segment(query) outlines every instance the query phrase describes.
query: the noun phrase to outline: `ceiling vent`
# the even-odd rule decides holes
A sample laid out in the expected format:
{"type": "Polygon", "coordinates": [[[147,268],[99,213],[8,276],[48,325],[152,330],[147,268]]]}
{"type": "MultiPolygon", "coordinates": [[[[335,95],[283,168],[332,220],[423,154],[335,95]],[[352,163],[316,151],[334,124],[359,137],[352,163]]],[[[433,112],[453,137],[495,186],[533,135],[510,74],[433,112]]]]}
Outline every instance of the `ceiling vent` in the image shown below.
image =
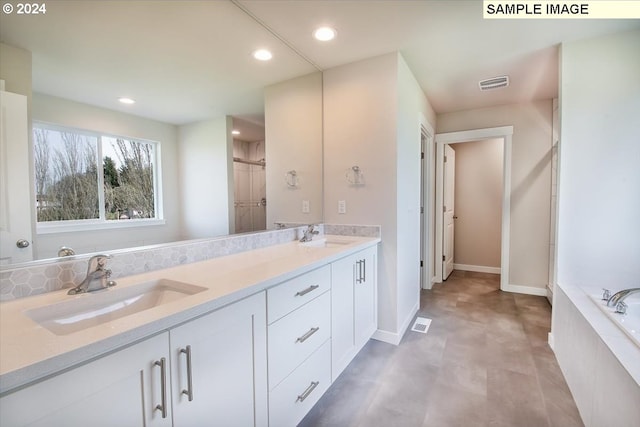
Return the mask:
{"type": "Polygon", "coordinates": [[[496,77],[483,80],[479,82],[480,90],[484,91],[501,88],[509,86],[509,76],[502,76],[500,77],[496,77]]]}

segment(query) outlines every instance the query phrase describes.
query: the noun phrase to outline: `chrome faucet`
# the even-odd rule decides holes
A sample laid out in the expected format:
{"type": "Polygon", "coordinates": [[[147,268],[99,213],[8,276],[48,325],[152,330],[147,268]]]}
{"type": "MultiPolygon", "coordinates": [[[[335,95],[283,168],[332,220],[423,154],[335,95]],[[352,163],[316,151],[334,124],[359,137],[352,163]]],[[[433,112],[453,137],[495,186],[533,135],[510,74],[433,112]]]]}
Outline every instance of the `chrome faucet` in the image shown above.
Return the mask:
{"type": "Polygon", "coordinates": [[[95,255],[89,259],[86,277],[80,284],[68,291],[69,296],[81,293],[85,293],[107,288],[116,285],[115,281],[108,280],[111,275],[111,270],[104,268],[107,260],[112,257],[109,255],[100,254],[102,255],[95,255]]]}
{"type": "Polygon", "coordinates": [[[640,288],[631,288],[623,290],[617,292],[607,299],[607,306],[612,307],[617,307],[617,305],[621,303],[629,296],[636,293],[640,293],[640,288]]]}
{"type": "Polygon", "coordinates": [[[309,224],[311,225],[308,225],[306,230],[304,230],[302,238],[301,237],[300,242],[308,242],[312,240],[313,239],[313,235],[315,235],[319,234],[319,231],[315,230],[314,229],[315,225],[313,224],[309,224]]]}

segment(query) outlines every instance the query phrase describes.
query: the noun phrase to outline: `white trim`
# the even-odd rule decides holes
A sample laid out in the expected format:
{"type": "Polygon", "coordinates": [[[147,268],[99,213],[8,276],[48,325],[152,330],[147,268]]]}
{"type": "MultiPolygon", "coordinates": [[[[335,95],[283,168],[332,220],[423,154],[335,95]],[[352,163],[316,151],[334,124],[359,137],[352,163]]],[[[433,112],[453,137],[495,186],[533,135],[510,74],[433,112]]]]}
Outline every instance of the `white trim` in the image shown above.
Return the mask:
{"type": "Polygon", "coordinates": [[[403,323],[399,331],[395,333],[378,329],[375,331],[372,337],[373,339],[391,344],[397,346],[401,341],[408,328],[413,324],[413,320],[418,311],[419,307],[419,300],[414,307],[413,307],[408,316],[403,323]]]}
{"type": "Polygon", "coordinates": [[[394,345],[399,345],[400,339],[397,333],[393,333],[391,332],[378,329],[374,333],[371,338],[379,341],[394,345]]]}
{"type": "Polygon", "coordinates": [[[477,272],[496,274],[501,274],[501,267],[479,266],[473,265],[459,264],[453,263],[454,270],[477,272]]]}
{"type": "Polygon", "coordinates": [[[65,221],[45,222],[36,223],[36,234],[40,235],[47,234],[84,231],[91,231],[107,229],[115,229],[139,227],[157,226],[166,225],[165,219],[149,219],[110,220],[109,221],[93,220],[65,221]]]}
{"type": "Polygon", "coordinates": [[[548,343],[552,351],[554,350],[554,337],[552,333],[550,331],[548,334],[548,343]]]}
{"type": "Polygon", "coordinates": [[[431,267],[433,260],[432,248],[434,248],[433,206],[433,188],[435,175],[433,154],[435,133],[433,128],[423,113],[419,111],[419,122],[420,136],[426,133],[426,143],[424,148],[423,173],[421,187],[423,191],[424,207],[424,213],[422,217],[423,224],[422,225],[423,234],[421,241],[424,246],[421,250],[422,256],[423,266],[421,270],[422,278],[422,289],[432,289],[432,278],[434,274],[431,267]]]}
{"type": "MultiPolygon", "coordinates": [[[[436,189],[436,201],[435,205],[436,225],[435,240],[441,242],[443,233],[442,226],[442,208],[443,204],[442,195],[444,152],[443,145],[450,144],[500,138],[504,140],[503,151],[503,179],[501,245],[501,290],[508,291],[509,283],[510,227],[511,174],[511,162],[513,126],[499,127],[435,134],[436,150],[436,175],[435,179],[436,189]]],[[[438,261],[442,259],[442,245],[435,244],[435,277],[438,282],[442,282],[442,263],[438,261]]]]}
{"type": "Polygon", "coordinates": [[[503,291],[523,294],[547,297],[547,288],[545,287],[543,288],[528,286],[509,284],[502,286],[501,284],[501,290],[503,291]]]}

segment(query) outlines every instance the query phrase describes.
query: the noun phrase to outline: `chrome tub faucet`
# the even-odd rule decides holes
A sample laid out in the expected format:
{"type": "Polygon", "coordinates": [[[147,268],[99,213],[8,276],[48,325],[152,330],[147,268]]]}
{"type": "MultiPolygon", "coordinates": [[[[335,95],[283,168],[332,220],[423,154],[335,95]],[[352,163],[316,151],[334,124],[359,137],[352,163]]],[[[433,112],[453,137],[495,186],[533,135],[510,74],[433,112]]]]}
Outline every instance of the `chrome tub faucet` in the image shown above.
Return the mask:
{"type": "Polygon", "coordinates": [[[623,290],[619,291],[612,295],[607,301],[607,306],[612,307],[616,307],[618,303],[622,303],[627,297],[633,294],[640,292],[640,288],[630,288],[623,290]]]}
{"type": "Polygon", "coordinates": [[[91,292],[98,290],[107,288],[116,285],[116,281],[108,280],[111,275],[111,270],[105,268],[107,260],[112,257],[109,255],[100,254],[102,255],[95,255],[89,259],[86,277],[80,284],[68,291],[69,296],[82,293],[91,292]]]}

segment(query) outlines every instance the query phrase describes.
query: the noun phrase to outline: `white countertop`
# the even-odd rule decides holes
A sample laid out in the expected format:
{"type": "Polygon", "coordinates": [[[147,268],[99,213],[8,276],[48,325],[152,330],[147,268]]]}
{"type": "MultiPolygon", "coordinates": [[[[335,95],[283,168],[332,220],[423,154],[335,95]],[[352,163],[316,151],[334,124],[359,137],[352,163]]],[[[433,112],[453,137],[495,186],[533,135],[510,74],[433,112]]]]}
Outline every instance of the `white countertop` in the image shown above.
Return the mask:
{"type": "Polygon", "coordinates": [[[345,236],[329,236],[333,240],[342,240],[350,243],[328,247],[307,247],[294,242],[269,247],[118,279],[116,289],[156,279],[170,279],[207,288],[203,292],[67,335],[56,335],[38,324],[25,314],[27,310],[77,298],[90,297],[92,294],[67,295],[67,289],[0,303],[0,393],[4,393],[87,361],[171,328],[196,317],[266,289],[284,281],[380,242],[379,238],[345,236]]]}

